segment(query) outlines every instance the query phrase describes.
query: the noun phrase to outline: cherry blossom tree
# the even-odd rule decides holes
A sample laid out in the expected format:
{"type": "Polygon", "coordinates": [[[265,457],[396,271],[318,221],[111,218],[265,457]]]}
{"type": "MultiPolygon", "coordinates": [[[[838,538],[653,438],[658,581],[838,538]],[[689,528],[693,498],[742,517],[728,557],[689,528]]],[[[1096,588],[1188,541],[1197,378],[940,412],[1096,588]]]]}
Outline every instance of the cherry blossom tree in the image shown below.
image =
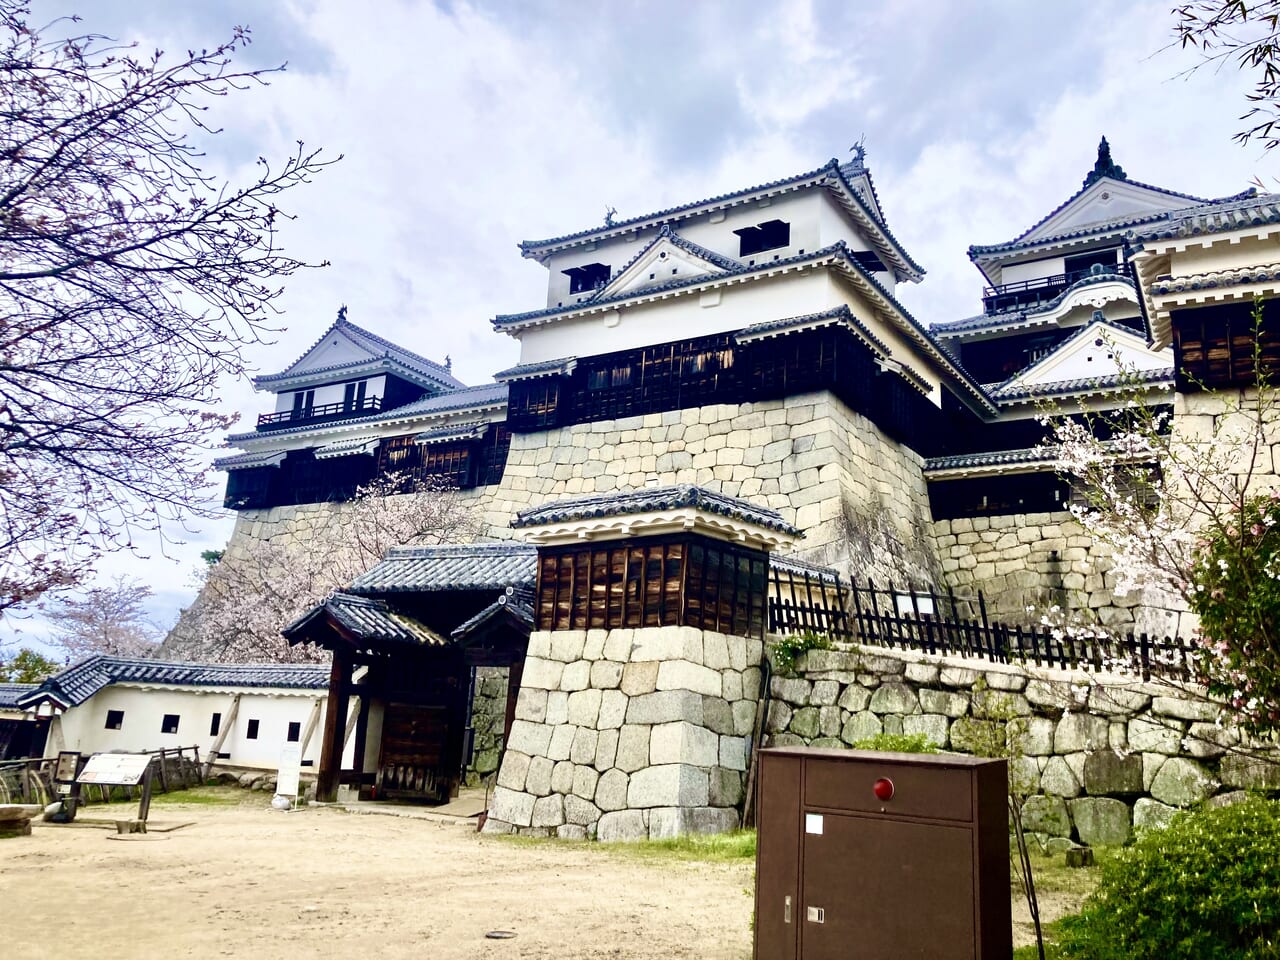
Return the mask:
{"type": "Polygon", "coordinates": [[[426,481],[410,485],[393,473],[358,489],[352,501],[311,514],[289,534],[247,541],[208,567],[200,595],[165,642],[165,655],[219,662],[282,662],[326,659],[326,653],[309,646],[290,648],[279,631],[315,604],[372,567],[394,545],[463,542],[474,538],[479,529],[470,503],[445,484],[426,481]]]}
{"type": "Polygon", "coordinates": [[[152,595],[151,588],[132,578],[119,576],[106,586],[96,587],[46,603],[43,614],[52,627],[51,642],[62,648],[73,661],[95,654],[129,657],[144,657],[153,654],[165,631],[147,616],[147,603],[152,595]]]}
{"type": "Polygon", "coordinates": [[[81,581],[104,551],[137,548],[139,535],[157,536],[163,522],[204,511],[209,489],[198,451],[235,419],[217,412],[219,378],[243,374],[242,346],[267,337],[282,279],[307,265],[281,250],[282,194],[307,181],[328,163],[302,146],[237,184],[210,172],[199,144],[219,132],[204,121],[211,102],[263,85],[272,71],[235,69],[232,58],[249,42],[249,31],[237,28],[224,44],[171,57],[137,50],[98,35],[75,35],[74,19],[35,29],[16,0],[0,0],[0,613],[81,581]]]}
{"type": "MultiPolygon", "coordinates": [[[[1261,353],[1254,353],[1254,387],[1199,391],[1192,411],[1185,395],[1178,395],[1174,407],[1151,405],[1135,376],[1121,408],[1113,412],[1047,417],[1058,458],[1057,466],[1082,495],[1071,511],[1092,539],[1109,547],[1114,557],[1112,590],[1119,595],[1141,593],[1146,604],[1178,608],[1198,615],[1199,679],[1234,711],[1236,721],[1248,732],[1264,735],[1280,730],[1280,533],[1272,445],[1280,443],[1280,393],[1270,381],[1261,353]]],[[[1051,611],[1046,618],[1058,629],[1096,634],[1107,632],[1083,616],[1051,611]]],[[[1255,334],[1262,329],[1262,302],[1255,304],[1255,334]]]]}

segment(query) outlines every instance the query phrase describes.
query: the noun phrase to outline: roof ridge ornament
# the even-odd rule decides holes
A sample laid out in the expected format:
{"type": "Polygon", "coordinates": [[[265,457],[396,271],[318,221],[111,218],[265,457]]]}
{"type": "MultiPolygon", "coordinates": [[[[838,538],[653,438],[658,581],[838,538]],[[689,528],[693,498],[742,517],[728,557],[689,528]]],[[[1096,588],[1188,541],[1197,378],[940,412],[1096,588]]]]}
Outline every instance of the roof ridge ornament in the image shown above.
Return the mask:
{"type": "Polygon", "coordinates": [[[1124,170],[1114,162],[1108,140],[1104,135],[1100,140],[1096,162],[1093,168],[1083,181],[1082,189],[1090,186],[1099,180],[1105,178],[1109,178],[1117,180],[1126,180],[1127,176],[1124,170]]]}
{"type": "Polygon", "coordinates": [[[343,303],[338,310],[337,317],[338,322],[347,322],[347,306],[343,303]]]}

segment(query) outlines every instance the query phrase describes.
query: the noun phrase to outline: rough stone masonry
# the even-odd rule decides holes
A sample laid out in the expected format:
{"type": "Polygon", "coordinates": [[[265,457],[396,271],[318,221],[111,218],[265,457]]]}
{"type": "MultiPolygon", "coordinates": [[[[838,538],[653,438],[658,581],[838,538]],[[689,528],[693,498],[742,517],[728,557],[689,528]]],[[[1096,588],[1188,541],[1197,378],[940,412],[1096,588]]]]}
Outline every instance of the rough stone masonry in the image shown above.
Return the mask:
{"type": "Polygon", "coordinates": [[[690,832],[723,832],[737,827],[760,686],[761,641],[683,626],[532,633],[515,714],[484,831],[609,840],[667,837],[690,832]]]}

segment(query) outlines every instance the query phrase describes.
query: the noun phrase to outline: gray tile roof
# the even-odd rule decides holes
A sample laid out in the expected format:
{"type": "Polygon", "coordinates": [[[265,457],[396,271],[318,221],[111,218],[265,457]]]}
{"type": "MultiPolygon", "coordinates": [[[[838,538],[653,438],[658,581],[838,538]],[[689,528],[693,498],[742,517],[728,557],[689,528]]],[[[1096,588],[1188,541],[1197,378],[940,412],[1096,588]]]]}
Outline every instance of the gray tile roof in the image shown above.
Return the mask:
{"type": "Polygon", "coordinates": [[[680,218],[702,208],[728,206],[752,195],[812,184],[824,184],[842,188],[853,204],[877,231],[883,234],[883,242],[887,252],[917,278],[925,271],[909,256],[889,229],[885,220],[874,213],[860,193],[849,183],[849,177],[868,172],[858,163],[841,164],[834,158],[825,165],[813,171],[635,217],[598,227],[539,241],[525,241],[521,243],[522,254],[527,257],[540,256],[549,249],[592,238],[603,238],[657,225],[680,218]]]}
{"type": "Polygon", "coordinates": [[[489,423],[482,421],[470,421],[465,423],[448,425],[437,427],[421,432],[414,437],[414,441],[419,444],[427,444],[451,441],[476,439],[482,437],[489,423]]]}
{"type": "Polygon", "coordinates": [[[213,465],[215,469],[227,471],[260,467],[277,466],[282,462],[286,455],[287,451],[274,451],[242,453],[220,458],[214,460],[213,465]]]}
{"type": "Polygon", "coordinates": [[[1023,399],[1075,394],[1083,392],[1110,390],[1129,387],[1159,385],[1163,384],[1172,387],[1174,380],[1174,368],[1168,367],[1149,371],[1125,372],[1104,376],[1088,378],[1078,378],[1016,388],[1002,385],[992,390],[991,395],[1000,403],[1023,399]]]}
{"type": "Polygon", "coordinates": [[[1280,280],[1280,263],[1267,264],[1156,280],[1150,286],[1151,293],[1162,294],[1201,290],[1228,289],[1234,287],[1280,280]]]}
{"type": "Polygon", "coordinates": [[[1081,289],[1104,283],[1119,282],[1136,289],[1133,278],[1117,273],[1102,273],[1084,277],[1062,291],[1052,299],[1030,306],[1017,306],[956,321],[943,321],[930,324],[930,331],[937,337],[950,338],[973,332],[990,332],[1004,327],[1020,325],[1039,316],[1051,313],[1067,298],[1081,289]]]}
{"type": "Polygon", "coordinates": [[[19,698],[37,688],[39,684],[16,683],[0,682],[0,708],[17,708],[19,698]]]}
{"type": "Polygon", "coordinates": [[[336,592],[323,602],[314,607],[293,623],[284,628],[280,633],[292,642],[297,642],[305,629],[323,615],[327,615],[347,631],[363,640],[400,643],[418,646],[443,646],[448,644],[448,640],[417,621],[392,610],[384,600],[357,596],[341,592],[336,592]]]}
{"type": "Polygon", "coordinates": [[[734,336],[736,341],[745,342],[769,335],[780,335],[795,330],[810,329],[832,323],[844,323],[851,327],[872,346],[886,356],[890,353],[889,347],[856,318],[846,304],[830,310],[757,323],[738,331],[734,336]]]}
{"type": "Polygon", "coordinates": [[[774,553],[769,556],[770,569],[785,574],[797,576],[803,578],[806,574],[813,580],[829,585],[838,585],[842,582],[838,571],[833,568],[819,565],[793,557],[774,553]]]}
{"type": "Polygon", "coordinates": [[[292,428],[272,429],[268,435],[255,431],[232,435],[227,438],[230,443],[253,439],[287,437],[357,425],[375,426],[381,424],[463,410],[493,408],[506,405],[509,386],[503,382],[462,388],[435,395],[373,414],[315,424],[301,424],[292,428]]]}
{"type": "Polygon", "coordinates": [[[451,631],[451,637],[455,640],[461,640],[481,626],[499,617],[508,617],[515,620],[519,625],[531,629],[534,623],[534,611],[530,591],[517,591],[509,594],[505,593],[499,596],[497,600],[451,631]]]}
{"type": "Polygon", "coordinates": [[[1057,461],[1057,452],[1055,448],[1047,446],[1036,447],[929,458],[925,462],[924,469],[926,474],[934,472],[982,466],[1052,463],[1057,461]]]}
{"type": "MultiPolygon", "coordinates": [[[[1096,234],[1118,233],[1147,224],[1163,224],[1192,210],[1229,206],[1254,196],[1256,189],[1252,188],[1245,192],[1217,199],[1202,199],[1130,180],[1126,182],[1191,201],[1196,205],[1164,212],[1124,216],[1084,225],[1076,229],[1049,236],[1026,240],[1024,238],[1078,197],[1082,190],[1075,194],[1038,223],[1013,240],[997,244],[969,246],[969,256],[972,261],[987,256],[1060,243],[1096,234]]],[[[1136,232],[1142,234],[1156,227],[1147,227],[1136,232]]]]}
{"type": "Polygon", "coordinates": [[[590,518],[620,516],[674,509],[691,508],[756,525],[763,528],[793,535],[801,535],[798,529],[785,521],[777,511],[691,484],[680,484],[593,495],[554,501],[518,512],[513,527],[523,528],[590,518]]]}
{"type": "Polygon", "coordinates": [[[519,364],[494,374],[494,379],[503,382],[535,378],[539,376],[547,376],[571,373],[578,357],[564,357],[564,358],[519,364]]]}
{"type": "Polygon", "coordinates": [[[1158,220],[1133,231],[1132,237],[1138,241],[1185,238],[1280,222],[1280,194],[1258,194],[1252,189],[1247,193],[1225,201],[1211,201],[1198,206],[1170,212],[1161,216],[1158,220]]]}
{"type": "MultiPolygon", "coordinates": [[[[613,280],[624,274],[660,242],[665,239],[675,246],[712,265],[726,271],[736,271],[743,266],[742,261],[722,255],[677,234],[669,222],[662,225],[656,236],[644,245],[642,249],[614,274],[613,280]]],[[[608,285],[604,285],[591,299],[596,299],[607,289],[608,285]]]]}
{"type": "Polygon", "coordinates": [[[254,386],[267,388],[301,376],[310,377],[329,372],[337,373],[348,368],[361,367],[378,360],[387,360],[398,364],[421,375],[431,383],[446,390],[456,389],[465,386],[452,375],[447,367],[382,338],[346,320],[344,308],[339,317],[302,355],[301,360],[334,332],[340,332],[369,351],[372,357],[312,370],[292,372],[298,361],[285,371],[253,378],[254,386]]]}
{"type": "Polygon", "coordinates": [[[168,662],[143,659],[94,655],[67,668],[19,698],[24,706],[49,696],[68,707],[81,704],[105,687],[114,683],[135,683],[198,686],[309,689],[325,689],[329,680],[329,667],[321,664],[211,664],[168,662]]]}
{"type": "Polygon", "coordinates": [[[536,575],[536,547],[516,541],[484,544],[450,545],[391,548],[378,564],[352,582],[348,592],[367,594],[461,590],[500,590],[510,586],[532,585],[536,575]]]}

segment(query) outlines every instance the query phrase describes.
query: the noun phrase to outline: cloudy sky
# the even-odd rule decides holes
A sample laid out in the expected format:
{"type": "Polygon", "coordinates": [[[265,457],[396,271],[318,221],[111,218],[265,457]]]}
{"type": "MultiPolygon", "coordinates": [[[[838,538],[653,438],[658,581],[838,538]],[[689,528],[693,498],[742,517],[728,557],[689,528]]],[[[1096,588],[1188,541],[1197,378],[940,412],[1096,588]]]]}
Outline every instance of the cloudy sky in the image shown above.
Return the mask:
{"type": "MultiPolygon", "coordinates": [[[[516,244],[596,225],[612,206],[621,218],[815,168],[863,139],[888,222],[929,276],[900,296],[920,321],[929,322],[977,313],[982,279],[964,255],[968,245],[1012,238],[1079,188],[1103,133],[1131,178],[1202,196],[1223,196],[1272,177],[1277,160],[1232,142],[1248,82],[1233,70],[1187,72],[1197,58],[1173,46],[1170,1],[1117,3],[1113,0],[950,2],[946,0],[514,0],[503,2],[288,0],[177,2],[36,0],[34,22],[79,12],[82,29],[173,51],[212,46],[247,24],[254,40],[239,62],[253,66],[289,65],[269,85],[218,104],[224,133],[208,146],[211,166],[248,177],[257,156],[282,157],[299,140],[345,158],[287,201],[297,218],[283,234],[292,254],[332,265],[295,276],[283,300],[285,331],[248,358],[259,373],[283,369],[314,341],[345,303],[352,321],[436,359],[452,356],[455,374],[474,384],[516,361],[517,344],[489,328],[492,316],[536,307],[544,296],[544,269],[519,257],[516,244]]],[[[223,546],[231,528],[227,519],[176,535],[185,542],[103,562],[102,577],[123,571],[143,576],[156,592],[155,617],[169,623],[193,595],[188,582],[201,550],[223,546]]],[[[271,403],[244,383],[228,383],[224,404],[250,422],[271,403]]]]}

